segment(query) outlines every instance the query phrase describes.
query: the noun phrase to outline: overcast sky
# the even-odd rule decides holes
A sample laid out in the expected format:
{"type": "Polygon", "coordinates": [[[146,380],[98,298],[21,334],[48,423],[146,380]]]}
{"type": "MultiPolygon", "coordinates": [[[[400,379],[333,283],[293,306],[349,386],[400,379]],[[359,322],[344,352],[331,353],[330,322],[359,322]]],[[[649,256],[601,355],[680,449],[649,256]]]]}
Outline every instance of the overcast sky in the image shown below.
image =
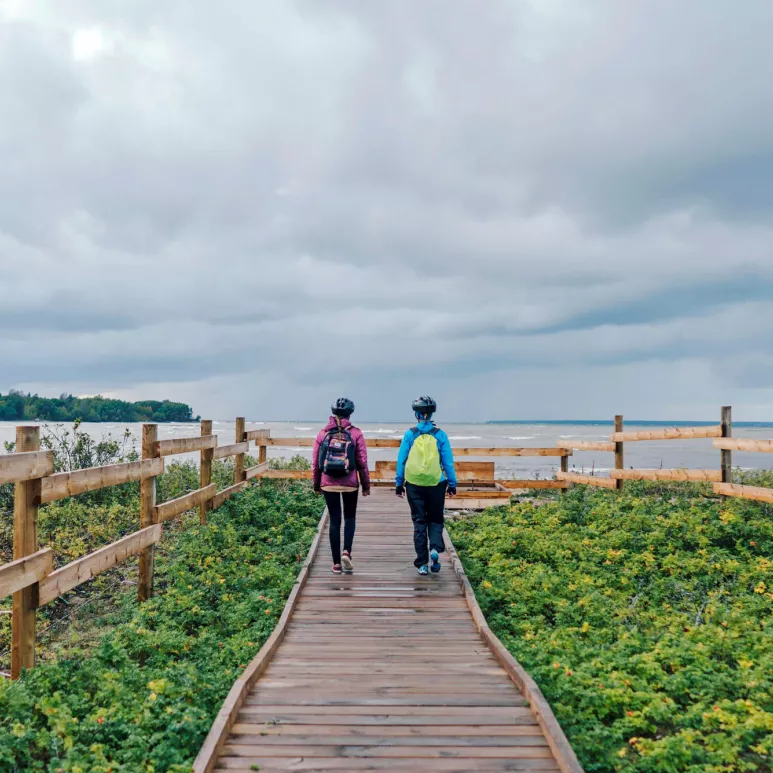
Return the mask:
{"type": "Polygon", "coordinates": [[[765,0],[469,0],[35,0],[0,0],[0,388],[183,400],[212,418],[317,418],[342,393],[357,401],[359,419],[404,419],[414,395],[430,393],[446,419],[561,418],[715,418],[721,404],[734,404],[736,419],[773,420],[773,2],[765,0]]]}

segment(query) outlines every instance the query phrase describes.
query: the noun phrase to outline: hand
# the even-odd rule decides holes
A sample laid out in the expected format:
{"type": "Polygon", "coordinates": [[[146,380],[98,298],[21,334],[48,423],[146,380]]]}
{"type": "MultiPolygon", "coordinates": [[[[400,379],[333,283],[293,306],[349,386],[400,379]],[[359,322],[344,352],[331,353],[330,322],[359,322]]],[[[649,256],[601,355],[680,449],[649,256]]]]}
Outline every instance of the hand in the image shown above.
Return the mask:
{"type": "Polygon", "coordinates": [[[404,487],[402,486],[396,486],[395,492],[397,497],[402,498],[404,497],[405,491],[404,487]]]}
{"type": "Polygon", "coordinates": [[[449,498],[455,498],[457,495],[457,490],[456,486],[449,486],[447,492],[449,498]]]}
{"type": "Polygon", "coordinates": [[[320,495],[322,492],[320,487],[316,486],[313,487],[313,492],[318,495],[320,495]]]}
{"type": "Polygon", "coordinates": [[[370,496],[371,492],[370,489],[363,489],[362,492],[363,497],[367,497],[370,496]]]}

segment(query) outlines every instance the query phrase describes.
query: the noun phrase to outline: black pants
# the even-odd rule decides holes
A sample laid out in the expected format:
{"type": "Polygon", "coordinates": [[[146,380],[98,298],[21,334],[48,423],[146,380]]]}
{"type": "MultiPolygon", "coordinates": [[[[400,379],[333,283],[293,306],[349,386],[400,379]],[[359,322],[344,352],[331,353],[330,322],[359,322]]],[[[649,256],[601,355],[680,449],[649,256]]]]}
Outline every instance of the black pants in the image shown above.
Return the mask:
{"type": "Polygon", "coordinates": [[[410,506],[414,529],[414,542],[416,554],[415,566],[419,567],[429,563],[429,550],[433,549],[441,553],[445,550],[443,539],[444,517],[444,505],[447,486],[445,481],[436,486],[430,487],[417,486],[410,483],[406,483],[406,494],[410,506]]]}
{"type": "Polygon", "coordinates": [[[329,535],[334,564],[341,564],[341,534],[342,502],[343,500],[344,538],[344,549],[351,553],[356,525],[356,513],[358,501],[358,491],[346,492],[323,492],[329,514],[329,535]]]}

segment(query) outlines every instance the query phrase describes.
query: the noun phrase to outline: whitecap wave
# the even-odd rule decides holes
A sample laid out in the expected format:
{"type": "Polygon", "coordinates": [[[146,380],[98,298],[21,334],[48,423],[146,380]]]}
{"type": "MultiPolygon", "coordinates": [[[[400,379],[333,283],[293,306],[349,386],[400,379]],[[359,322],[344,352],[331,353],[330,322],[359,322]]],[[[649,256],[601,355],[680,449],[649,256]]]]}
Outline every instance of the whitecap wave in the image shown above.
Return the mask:
{"type": "Polygon", "coordinates": [[[297,431],[310,431],[314,428],[310,427],[295,427],[293,428],[297,431]]]}
{"type": "Polygon", "coordinates": [[[503,439],[514,440],[527,440],[534,439],[537,437],[535,436],[508,436],[503,439]]]}

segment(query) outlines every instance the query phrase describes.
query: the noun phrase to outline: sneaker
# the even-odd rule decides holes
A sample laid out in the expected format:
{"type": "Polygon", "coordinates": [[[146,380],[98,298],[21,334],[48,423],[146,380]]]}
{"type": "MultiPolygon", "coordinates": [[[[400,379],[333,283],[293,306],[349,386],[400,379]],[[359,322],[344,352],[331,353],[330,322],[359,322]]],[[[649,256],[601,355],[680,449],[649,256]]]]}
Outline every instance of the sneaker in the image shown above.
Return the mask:
{"type": "Polygon", "coordinates": [[[342,572],[342,568],[340,564],[333,564],[332,569],[331,571],[335,574],[341,574],[342,572]]]}
{"type": "Polygon", "coordinates": [[[418,569],[418,574],[421,576],[428,576],[429,572],[428,566],[426,564],[421,566],[418,569]]]}
{"type": "Polygon", "coordinates": [[[342,555],[342,564],[343,572],[349,574],[353,573],[353,562],[351,556],[348,551],[344,551],[342,555]]]}
{"type": "Polygon", "coordinates": [[[434,573],[438,573],[441,569],[441,565],[439,559],[439,555],[438,551],[433,549],[430,554],[431,564],[431,571],[434,573]]]}

